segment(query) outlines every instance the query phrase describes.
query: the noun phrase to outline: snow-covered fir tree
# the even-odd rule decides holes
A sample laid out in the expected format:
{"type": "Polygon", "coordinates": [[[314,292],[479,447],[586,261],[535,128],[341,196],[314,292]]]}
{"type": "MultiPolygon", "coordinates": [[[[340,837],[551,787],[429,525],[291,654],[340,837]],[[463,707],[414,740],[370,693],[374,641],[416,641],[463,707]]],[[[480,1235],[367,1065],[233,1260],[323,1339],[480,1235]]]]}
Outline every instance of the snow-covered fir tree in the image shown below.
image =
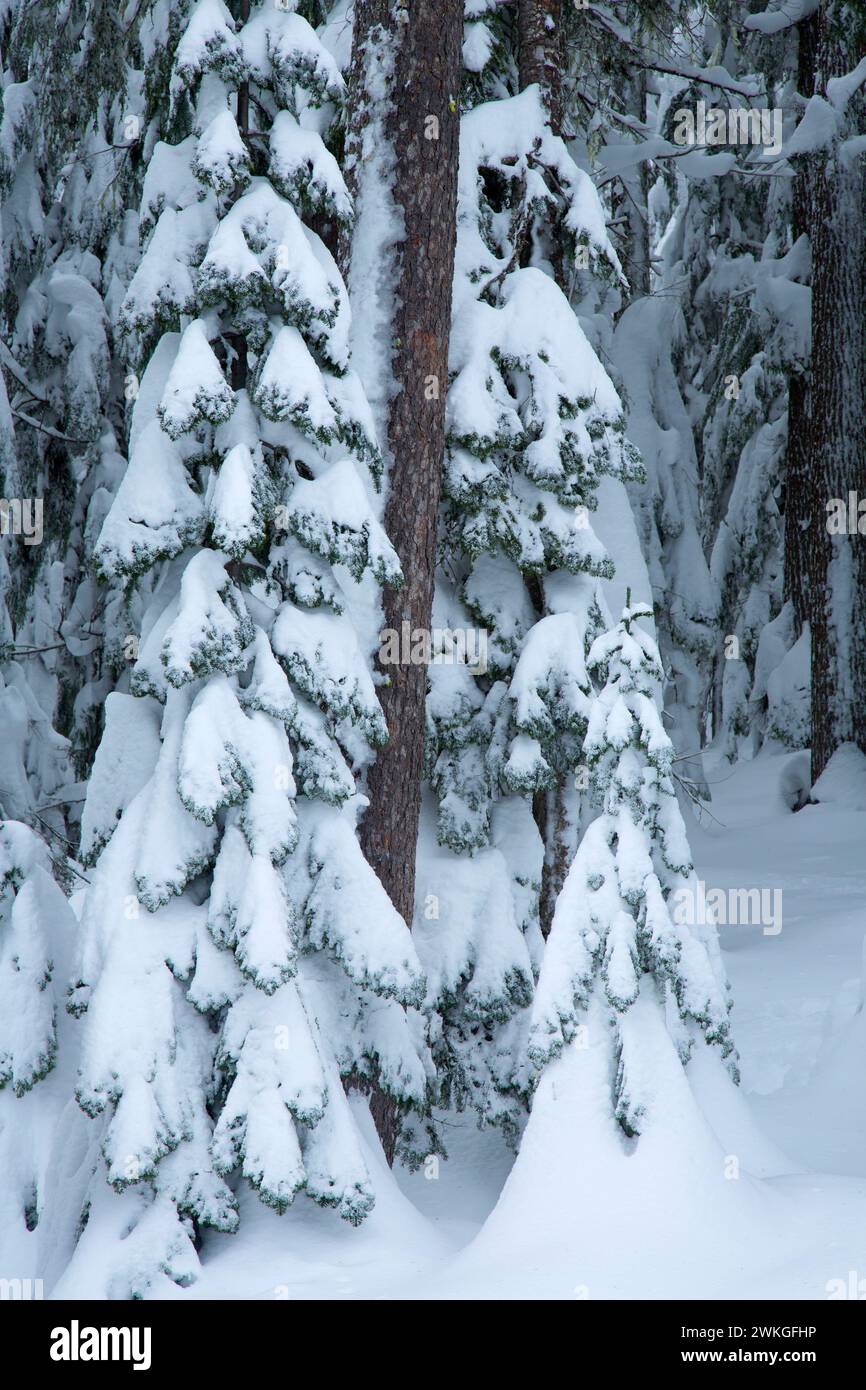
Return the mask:
{"type": "Polygon", "coordinates": [[[596,268],[614,282],[621,275],[595,188],[551,129],[538,85],[507,96],[502,83],[517,67],[505,57],[516,33],[493,6],[469,9],[464,59],[473,74],[461,131],[457,249],[447,413],[448,430],[436,620],[442,630],[484,634],[484,667],[447,659],[430,667],[428,766],[437,809],[437,841],[421,876],[415,934],[429,976],[434,1049],[445,1099],[515,1130],[522,1108],[515,1077],[520,1037],[542,948],[543,895],[552,902],[578,840],[586,780],[579,753],[589,713],[590,683],[584,665],[585,650],[604,622],[596,581],[613,570],[591,526],[599,475],[638,477],[640,461],[625,440],[620,402],[554,273],[555,262],[596,268]],[[496,874],[498,911],[489,912],[491,874],[496,874]],[[504,856],[512,906],[504,892],[499,857],[504,856]],[[475,103],[477,92],[497,94],[475,103]]]}
{"type": "MultiPolygon", "coordinates": [[[[766,734],[796,747],[807,738],[808,638],[791,651],[799,634],[784,585],[785,482],[788,380],[806,369],[809,351],[808,250],[792,225],[791,181],[763,145],[725,143],[706,157],[707,178],[676,180],[678,205],[671,242],[680,246],[679,265],[668,265],[668,284],[681,279],[686,338],[676,366],[693,421],[700,488],[700,531],[715,591],[716,629],[711,679],[703,736],[716,741],[728,757],[755,754],[766,734]]],[[[796,82],[792,81],[790,36],[759,36],[742,29],[737,6],[719,4],[705,24],[703,57],[707,63],[721,61],[737,91],[689,86],[672,97],[664,128],[670,134],[679,110],[696,108],[698,100],[747,120],[750,113],[771,112],[780,146],[785,134],[784,113],[791,111],[796,82]]]]}
{"type": "Polygon", "coordinates": [[[68,6],[61,25],[55,4],[7,5],[3,18],[4,89],[0,149],[4,275],[4,325],[0,355],[15,424],[15,452],[3,467],[3,497],[25,501],[39,516],[39,537],[3,538],[13,561],[7,599],[9,614],[7,685],[26,688],[45,716],[39,723],[56,730],[56,776],[34,783],[36,805],[27,818],[59,846],[77,839],[83,787],[99,734],[102,704],[123,665],[120,599],[109,591],[98,592],[89,568],[94,541],[122,471],[115,433],[123,427],[123,379],[117,359],[112,365],[112,312],[131,270],[128,204],[137,180],[136,82],[127,58],[132,23],[118,25],[116,8],[95,0],[68,6]]]}
{"type": "MultiPolygon", "coordinates": [[[[672,52],[657,46],[663,26],[615,38],[627,66],[644,63],[650,69],[642,111],[616,123],[600,156],[625,189],[635,161],[648,168],[644,225],[653,249],[652,294],[628,307],[617,325],[613,352],[629,403],[629,430],[647,463],[647,485],[632,489],[653,580],[662,651],[671,672],[665,706],[683,772],[703,795],[709,793],[696,755],[706,741],[715,741],[727,757],[755,754],[766,736],[797,748],[808,738],[808,639],[797,571],[805,568],[798,547],[803,508],[787,483],[804,430],[800,412],[792,435],[787,429],[788,392],[803,389],[809,354],[809,261],[802,216],[792,206],[791,169],[759,141],[743,144],[714,135],[712,146],[683,151],[676,134],[684,113],[721,111],[733,130],[748,129],[769,116],[779,145],[790,134],[797,84],[796,11],[744,17],[741,6],[721,0],[680,30],[681,44],[672,52]],[[633,143],[624,138],[623,124],[631,127],[633,143]]],[[[635,194],[626,199],[627,226],[633,223],[635,194]]]]}
{"type": "Polygon", "coordinates": [[[609,348],[627,408],[627,434],[641,453],[646,477],[629,485],[630,496],[651,581],[660,644],[666,671],[664,701],[669,730],[683,762],[680,770],[700,795],[707,791],[698,755],[703,741],[703,719],[716,636],[717,601],[701,542],[698,464],[689,398],[677,371],[689,342],[688,295],[682,291],[696,248],[684,243],[677,196],[681,189],[678,172],[685,152],[671,142],[666,126],[677,91],[687,87],[687,78],[659,80],[656,64],[674,72],[664,31],[682,19],[682,7],[658,5],[650,10],[628,5],[618,7],[624,28],[594,24],[591,33],[601,44],[596,85],[603,94],[613,75],[622,94],[602,101],[602,116],[590,122],[589,141],[604,139],[598,153],[603,184],[611,187],[611,202],[621,226],[617,241],[631,288],[617,319],[609,348]]]}
{"type": "MultiPolygon", "coordinates": [[[[48,902],[52,983],[41,986],[40,1005],[64,992],[72,972],[73,918],[58,886],[50,898],[40,875],[49,866],[67,894],[84,882],[76,856],[87,776],[100,735],[105,698],[128,668],[126,640],[136,619],[136,601],[125,607],[120,585],[99,585],[91,570],[95,542],[124,470],[118,446],[129,389],[113,332],[117,309],[137,258],[134,204],[140,189],[141,73],[136,67],[138,27],[146,7],[125,6],[120,24],[116,7],[97,0],[59,7],[39,2],[4,6],[0,27],[4,74],[0,131],[0,221],[3,231],[3,293],[0,357],[5,390],[0,391],[2,496],[8,501],[0,556],[3,626],[0,654],[0,718],[4,731],[0,761],[0,808],[33,829],[32,844],[18,825],[18,844],[28,844],[41,904],[48,902]],[[19,506],[25,534],[16,534],[19,506]]],[[[7,1134],[18,1133],[19,1167],[7,1154],[2,1166],[10,1180],[2,1194],[13,1222],[3,1233],[13,1243],[21,1237],[20,1192],[33,1189],[31,1252],[58,1215],[51,1169],[55,1130],[72,1089],[78,1029],[62,1012],[52,1045],[61,1056],[48,1081],[23,1093],[16,1107],[9,1104],[20,1087],[8,1086],[4,1099],[7,1134]]],[[[15,912],[20,921],[32,890],[28,888],[15,912]]],[[[34,950],[40,950],[39,923],[33,918],[34,950]]],[[[23,1265],[33,1257],[16,1244],[23,1265]]]]}
{"type": "MultiPolygon", "coordinates": [[[[762,1186],[792,1166],[749,1131],[718,934],[688,845],[688,798],[768,784],[781,848],[786,800],[806,861],[834,796],[855,826],[866,747],[866,576],[863,415],[866,411],[866,16],[856,0],[0,0],[0,1296],[32,1275],[58,1298],[174,1298],[212,1262],[245,1297],[242,1269],[322,1249],[367,1252],[397,1213],[404,1243],[418,1189],[388,1177],[392,1153],[436,1178],[434,1153],[505,1175],[483,1229],[449,1269],[447,1288],[487,1294],[665,1293],[742,1264],[765,1215],[796,1193],[796,1226],[805,1230],[806,1188],[762,1186]],[[682,130],[701,105],[713,136],[684,149],[682,130]],[[475,1135],[456,1111],[504,1133],[475,1135]],[[395,613],[423,628],[394,634],[395,613]]],[[[854,1110],[838,1048],[823,1048],[806,1092],[819,1101],[854,1110]]],[[[716,869],[743,826],[718,824],[692,838],[698,862],[716,869]]],[[[846,988],[828,1015],[830,1034],[847,1008],[858,1040],[864,1012],[846,988]]],[[[740,1031],[749,1093],[754,1056],[747,990],[740,1031]]],[[[449,1182],[424,1193],[451,1219],[449,1182]]]]}
{"type": "Polygon", "coordinates": [[[284,1211],[300,1190],[356,1223],[373,1205],[372,1189],[345,1083],[375,1078],[400,1106],[426,1105],[425,1053],[402,1006],[421,1003],[424,982],[409,932],[363,858],[355,835],[356,777],[386,734],[369,668],[377,587],[400,582],[399,565],[376,516],[377,451],[366,403],[348,359],[349,307],[338,267],[309,222],[319,213],[343,221],[351,210],[338,165],[326,142],[343,93],[339,70],[298,7],[199,0],[186,13],[171,63],[169,117],[178,138],[152,147],[142,197],[143,255],[120,310],[140,382],[131,421],[128,465],[98,540],[100,576],[149,593],[129,690],[111,695],[84,813],[81,851],[94,868],[83,908],[79,963],[69,1008],[84,1015],[78,1101],[97,1131],[100,1158],[81,1199],[91,1215],[83,1236],[125,1223],[132,1232],[112,1252],[105,1276],[110,1296],[137,1296],[166,1276],[184,1284],[196,1275],[195,1231],[237,1227],[237,1179],[242,1175],[276,1211],[284,1211]]]}
{"type": "Polygon", "coordinates": [[[735,1063],[729,1023],[729,1004],[714,922],[701,922],[688,842],[672,776],[673,748],[662,724],[657,703],[663,672],[656,644],[637,621],[651,616],[650,610],[626,608],[617,626],[596,639],[588,655],[588,668],[601,687],[591,710],[584,750],[602,810],[583,836],[558,904],[533,1006],[528,1053],[534,1069],[540,1068],[576,1040],[581,1025],[606,1028],[610,1053],[611,1105],[619,1125],[630,1138],[640,1134],[653,1092],[654,1049],[647,1045],[645,1010],[652,1009],[664,1020],[670,1047],[687,1064],[694,1047],[717,1046],[719,1057],[735,1063]]]}

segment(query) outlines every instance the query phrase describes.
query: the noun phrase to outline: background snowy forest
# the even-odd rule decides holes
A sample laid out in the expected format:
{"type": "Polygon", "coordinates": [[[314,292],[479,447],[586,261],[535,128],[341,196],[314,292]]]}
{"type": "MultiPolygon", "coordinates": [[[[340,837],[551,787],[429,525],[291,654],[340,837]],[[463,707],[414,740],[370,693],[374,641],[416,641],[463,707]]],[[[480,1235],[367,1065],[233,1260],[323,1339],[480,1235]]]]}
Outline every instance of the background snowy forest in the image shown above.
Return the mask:
{"type": "Polygon", "coordinates": [[[96,1299],[866,1297],[866,866],[866,5],[846,0],[0,0],[0,1280],[40,1282],[46,1296],[96,1299]]]}

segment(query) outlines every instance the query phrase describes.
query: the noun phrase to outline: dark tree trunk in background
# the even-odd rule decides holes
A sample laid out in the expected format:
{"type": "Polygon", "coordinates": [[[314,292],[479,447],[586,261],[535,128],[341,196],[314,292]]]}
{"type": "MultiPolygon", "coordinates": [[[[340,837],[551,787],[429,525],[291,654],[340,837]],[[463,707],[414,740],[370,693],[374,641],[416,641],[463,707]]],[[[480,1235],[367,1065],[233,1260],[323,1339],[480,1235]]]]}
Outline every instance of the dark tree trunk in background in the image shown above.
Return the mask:
{"type": "Polygon", "coordinates": [[[555,134],[561,134],[563,115],[562,82],[564,56],[561,38],[562,0],[519,0],[519,78],[521,91],[536,82],[540,85],[548,112],[551,127],[555,134]]]}
{"type": "MultiPolygon", "coordinates": [[[[785,461],[784,600],[792,602],[798,637],[809,620],[807,575],[811,509],[810,494],[810,473],[811,451],[808,434],[810,426],[810,387],[808,373],[796,372],[790,375],[788,387],[788,430],[785,461]]],[[[798,44],[798,91],[806,100],[814,91],[818,15],[812,15],[797,26],[798,44]]],[[[797,163],[793,194],[792,221],[793,240],[809,234],[811,222],[810,199],[811,160],[802,157],[797,163]]]]}
{"type": "MultiPolygon", "coordinates": [[[[649,163],[644,160],[637,164],[634,169],[614,182],[611,192],[612,215],[615,221],[626,220],[620,230],[620,255],[631,292],[628,303],[651,293],[650,237],[647,205],[650,188],[649,163]]],[[[646,122],[648,86],[646,69],[634,69],[624,85],[623,103],[627,113],[642,122],[646,122]]]]}
{"type": "MultiPolygon", "coordinates": [[[[393,391],[372,379],[364,382],[379,417],[380,441],[385,452],[388,490],[384,526],[401,559],[405,582],[401,591],[385,590],[384,627],[401,632],[401,624],[426,631],[431,628],[437,523],[444,453],[444,415],[455,249],[463,0],[415,0],[405,6],[390,0],[356,0],[347,152],[350,187],[357,203],[352,246],[342,253],[359,315],[383,314],[378,356],[389,354],[393,391]],[[397,231],[372,264],[366,252],[367,231],[381,226],[383,198],[393,202],[397,231]],[[381,94],[370,100],[371,84],[378,88],[387,87],[384,119],[381,94]],[[379,274],[378,289],[369,282],[379,274]]],[[[364,852],[406,923],[412,925],[425,732],[426,666],[390,665],[379,693],[389,730],[389,741],[370,769],[368,784],[370,805],[359,828],[364,852]]],[[[370,1103],[389,1162],[393,1157],[396,1129],[394,1106],[376,1087],[370,1103]]],[[[362,352],[356,361],[363,378],[374,372],[362,352]]]]}
{"type": "MultiPolygon", "coordinates": [[[[866,752],[866,535],[829,533],[827,507],[832,499],[842,499],[847,507],[849,492],[866,497],[866,231],[866,180],[862,156],[843,165],[835,151],[822,152],[816,161],[810,202],[813,275],[811,420],[809,430],[812,490],[808,552],[808,573],[812,647],[812,779],[816,780],[839,745],[853,740],[866,752]]],[[[819,11],[815,90],[825,94],[828,79],[850,71],[864,54],[864,19],[859,6],[824,0],[819,11]]],[[[862,92],[849,103],[846,134],[853,135],[863,128],[864,99],[862,92]]]]}
{"type": "Polygon", "coordinates": [[[785,458],[784,576],[783,587],[784,600],[792,602],[797,636],[801,634],[805,623],[809,622],[808,591],[808,550],[811,532],[810,474],[811,448],[809,439],[810,419],[810,392],[808,376],[799,373],[790,375],[788,386],[788,433],[785,458]]]}
{"type": "Polygon", "coordinates": [[[533,799],[533,814],[544,844],[545,852],[539,901],[539,923],[544,937],[549,936],[558,899],[577,849],[580,828],[568,818],[568,788],[560,781],[551,790],[536,793],[533,799]]]}

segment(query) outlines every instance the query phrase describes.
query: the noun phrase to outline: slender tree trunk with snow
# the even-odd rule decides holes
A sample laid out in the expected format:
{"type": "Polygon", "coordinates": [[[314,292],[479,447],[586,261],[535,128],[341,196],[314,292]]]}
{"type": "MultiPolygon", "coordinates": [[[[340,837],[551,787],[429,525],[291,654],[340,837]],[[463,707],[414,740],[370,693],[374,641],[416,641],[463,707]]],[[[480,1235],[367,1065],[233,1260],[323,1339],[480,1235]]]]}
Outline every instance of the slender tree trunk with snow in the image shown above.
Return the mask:
{"type": "MultiPolygon", "coordinates": [[[[866,174],[862,157],[844,161],[836,148],[816,162],[811,205],[812,220],[813,296],[812,300],[811,485],[809,572],[812,653],[812,778],[816,780],[839,745],[852,740],[866,751],[866,538],[855,532],[830,533],[830,507],[835,499],[847,514],[849,495],[866,496],[866,437],[862,428],[866,401],[866,245],[863,216],[866,211],[866,174]]],[[[852,70],[864,54],[864,29],[855,7],[828,0],[819,11],[815,90],[826,95],[828,80],[852,70]]],[[[849,105],[848,133],[854,135],[865,104],[858,94],[849,105]]]]}
{"type": "MultiPolygon", "coordinates": [[[[415,0],[411,7],[388,0],[358,0],[355,11],[348,142],[349,180],[357,203],[354,236],[348,260],[349,279],[369,351],[359,350],[360,370],[374,406],[388,472],[388,495],[384,523],[400,558],[404,576],[403,589],[385,591],[384,629],[429,632],[431,626],[436,535],[444,451],[444,417],[454,261],[463,8],[461,0],[415,0]],[[391,361],[383,381],[381,360],[391,361]]],[[[426,665],[411,663],[383,667],[385,682],[379,692],[390,736],[369,774],[369,806],[360,831],[365,854],[407,924],[412,922],[425,731],[426,665]]],[[[374,1093],[372,1107],[387,1156],[392,1159],[395,1139],[394,1108],[374,1093]]]]}
{"type": "MultiPolygon", "coordinates": [[[[561,134],[563,107],[563,72],[564,58],[561,41],[562,8],[561,0],[520,0],[518,15],[519,63],[519,85],[521,91],[533,84],[539,84],[548,124],[555,134],[561,134]]],[[[546,938],[550,930],[555,905],[576,849],[577,825],[569,814],[569,791],[560,783],[548,790],[537,792],[533,798],[533,814],[545,847],[539,908],[541,930],[546,938]]],[[[551,261],[554,277],[562,290],[566,290],[562,247],[558,244],[552,247],[551,261]]],[[[539,618],[546,612],[542,584],[537,580],[528,584],[530,595],[539,618]]]]}
{"type": "MultiPolygon", "coordinates": [[[[651,290],[650,238],[647,203],[650,186],[649,165],[642,160],[636,167],[613,184],[611,199],[613,218],[624,221],[622,236],[624,252],[621,257],[631,290],[631,300],[649,295],[651,290]]],[[[628,114],[643,123],[646,119],[648,90],[646,69],[642,68],[634,72],[625,84],[625,106],[628,114]]]]}

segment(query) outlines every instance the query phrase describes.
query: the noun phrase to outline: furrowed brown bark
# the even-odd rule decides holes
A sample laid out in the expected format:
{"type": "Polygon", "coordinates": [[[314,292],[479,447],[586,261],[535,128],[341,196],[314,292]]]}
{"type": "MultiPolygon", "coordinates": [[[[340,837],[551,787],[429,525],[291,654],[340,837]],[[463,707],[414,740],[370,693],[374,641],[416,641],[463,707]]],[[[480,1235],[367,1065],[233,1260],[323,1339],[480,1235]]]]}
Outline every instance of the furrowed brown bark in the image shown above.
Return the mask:
{"type": "MultiPolygon", "coordinates": [[[[394,390],[382,408],[388,492],[383,524],[400,557],[405,582],[401,591],[385,590],[383,627],[401,632],[403,623],[427,633],[431,628],[437,523],[444,454],[444,418],[455,245],[463,0],[412,0],[411,6],[391,0],[356,0],[348,135],[350,187],[356,196],[364,193],[365,165],[375,152],[364,149],[364,127],[375,114],[368,99],[370,81],[386,81],[388,109],[382,133],[391,169],[389,195],[402,223],[401,234],[381,252],[392,278],[388,327],[394,390]]],[[[370,804],[360,827],[362,849],[401,915],[412,924],[425,731],[426,667],[420,664],[388,665],[379,693],[390,736],[370,770],[367,789],[370,804]]],[[[389,1163],[393,1160],[397,1119],[394,1104],[375,1087],[370,1104],[389,1163]]],[[[374,99],[381,112],[381,93],[374,99]]]]}
{"type": "Polygon", "coordinates": [[[519,42],[519,77],[521,90],[536,82],[540,85],[548,112],[550,125],[555,134],[560,134],[563,119],[562,80],[563,55],[561,46],[562,28],[562,0],[519,0],[518,22],[519,42]]]}
{"type": "MultiPolygon", "coordinates": [[[[788,429],[785,464],[784,564],[783,597],[793,605],[797,635],[809,620],[807,570],[810,511],[810,394],[808,373],[797,372],[789,375],[788,394],[788,429]]],[[[807,99],[814,91],[817,29],[817,15],[812,15],[798,25],[798,92],[807,99]]],[[[794,183],[792,217],[792,233],[795,241],[810,230],[810,193],[811,161],[803,159],[798,164],[794,183]]]]}
{"type": "Polygon", "coordinates": [[[808,550],[810,531],[810,479],[809,472],[811,452],[808,434],[810,426],[810,393],[808,380],[804,375],[790,375],[788,387],[788,433],[785,458],[784,574],[783,583],[784,600],[793,604],[796,633],[800,634],[805,623],[809,621],[808,578],[808,550]]]}
{"type": "MultiPolygon", "coordinates": [[[[862,157],[844,163],[835,147],[816,159],[810,202],[813,273],[811,418],[809,433],[811,452],[811,499],[808,554],[809,607],[811,620],[812,778],[814,783],[839,745],[852,740],[866,752],[866,536],[856,533],[831,534],[828,528],[828,505],[836,498],[847,507],[849,494],[866,497],[866,314],[866,241],[863,234],[866,211],[866,176],[862,157]]],[[[852,70],[866,50],[866,34],[860,9],[834,0],[823,0],[818,17],[816,91],[826,94],[828,80],[852,70]]],[[[848,134],[861,126],[866,105],[862,94],[853,97],[848,112],[848,134]]]]}

